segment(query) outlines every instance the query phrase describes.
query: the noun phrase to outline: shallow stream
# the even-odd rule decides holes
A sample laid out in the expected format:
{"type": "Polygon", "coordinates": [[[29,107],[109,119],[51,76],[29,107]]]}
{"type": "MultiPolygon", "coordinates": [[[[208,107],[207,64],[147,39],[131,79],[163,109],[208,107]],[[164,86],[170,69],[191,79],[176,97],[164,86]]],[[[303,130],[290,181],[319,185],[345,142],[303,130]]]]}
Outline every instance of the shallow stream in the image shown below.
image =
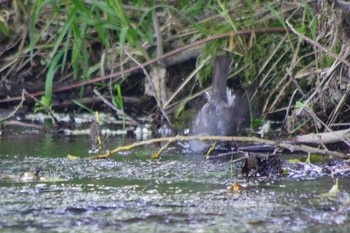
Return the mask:
{"type": "MultiPolygon", "coordinates": [[[[345,176],[338,177],[340,193],[337,197],[327,198],[319,196],[329,191],[333,184],[333,178],[325,173],[314,175],[308,174],[275,179],[251,177],[247,178],[240,174],[242,164],[236,163],[232,167],[225,161],[206,161],[203,156],[186,153],[179,147],[175,147],[162,155],[160,160],[150,160],[151,154],[157,151],[160,145],[147,146],[134,149],[130,152],[114,155],[110,159],[96,160],[85,159],[69,160],[65,157],[69,154],[86,157],[90,146],[89,135],[67,135],[55,136],[49,133],[39,133],[31,131],[22,132],[15,129],[3,133],[0,139],[0,232],[165,232],[169,233],[176,232],[350,232],[350,223],[348,215],[350,210],[350,179],[345,176]],[[33,167],[40,167],[41,171],[36,179],[23,177],[23,173],[28,171],[33,167]],[[229,188],[235,182],[243,186],[236,192],[229,188]]],[[[126,145],[136,140],[133,136],[115,135],[108,137],[106,147],[112,149],[120,145],[126,145]]]]}

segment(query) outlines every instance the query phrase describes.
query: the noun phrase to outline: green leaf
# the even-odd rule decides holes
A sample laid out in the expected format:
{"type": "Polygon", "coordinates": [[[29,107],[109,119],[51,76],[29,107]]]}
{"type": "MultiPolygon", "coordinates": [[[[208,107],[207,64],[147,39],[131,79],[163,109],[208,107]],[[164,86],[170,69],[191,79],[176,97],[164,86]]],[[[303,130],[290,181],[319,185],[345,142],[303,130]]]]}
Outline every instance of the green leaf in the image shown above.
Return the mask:
{"type": "Polygon", "coordinates": [[[295,105],[295,108],[299,109],[303,109],[305,107],[304,103],[303,103],[299,101],[297,101],[295,105]]]}
{"type": "Polygon", "coordinates": [[[72,100],[72,102],[73,102],[80,107],[88,111],[93,114],[95,114],[95,112],[90,108],[80,102],[76,100],[72,100]]]}
{"type": "Polygon", "coordinates": [[[310,24],[311,34],[311,38],[314,40],[318,39],[317,38],[317,25],[318,21],[317,21],[316,17],[314,17],[311,22],[310,24]]]}
{"type": "Polygon", "coordinates": [[[306,31],[306,26],[304,23],[303,25],[295,29],[300,33],[300,34],[305,35],[306,31]]]}
{"type": "Polygon", "coordinates": [[[125,42],[126,40],[127,34],[129,29],[128,25],[127,27],[123,27],[120,33],[119,40],[120,45],[121,49],[121,53],[123,51],[125,42]]]}
{"type": "Polygon", "coordinates": [[[284,176],[284,177],[289,175],[290,171],[289,169],[285,169],[285,171],[284,169],[281,175],[284,176]]]}
{"type": "Polygon", "coordinates": [[[263,119],[259,118],[254,118],[253,120],[252,118],[251,124],[253,128],[256,128],[265,124],[266,122],[267,124],[267,121],[263,119]]]}
{"type": "Polygon", "coordinates": [[[175,117],[175,118],[179,117],[184,110],[186,106],[187,102],[188,104],[188,99],[184,99],[181,103],[176,110],[175,117]]]}
{"type": "Polygon", "coordinates": [[[91,4],[97,7],[103,11],[103,12],[108,14],[110,15],[114,15],[115,12],[103,1],[94,0],[90,0],[91,4]]]}
{"type": "Polygon", "coordinates": [[[42,96],[40,100],[41,105],[39,104],[35,104],[34,113],[36,113],[37,112],[45,109],[46,106],[46,108],[50,108],[52,107],[51,102],[52,101],[48,99],[44,96],[42,96]]]}
{"type": "Polygon", "coordinates": [[[339,193],[339,183],[338,178],[336,178],[336,182],[335,183],[329,191],[329,192],[322,194],[323,197],[336,197],[339,193]]]}
{"type": "Polygon", "coordinates": [[[72,160],[76,160],[80,158],[81,157],[70,155],[72,154],[68,154],[67,157],[67,159],[72,160]]]}
{"type": "Polygon", "coordinates": [[[58,49],[61,45],[64,38],[67,34],[67,33],[69,29],[70,31],[72,22],[77,18],[75,16],[76,12],[76,8],[73,8],[73,9],[68,16],[67,20],[64,25],[56,40],[55,39],[55,44],[52,52],[51,53],[53,57],[56,53],[58,49]]]}
{"type": "Polygon", "coordinates": [[[298,163],[302,161],[299,159],[289,159],[288,162],[293,163],[298,163]]]}
{"type": "Polygon", "coordinates": [[[305,161],[306,164],[311,164],[311,158],[310,160],[311,156],[311,154],[309,151],[307,159],[305,161]]]}
{"type": "Polygon", "coordinates": [[[70,46],[70,42],[69,44],[70,40],[72,31],[70,30],[69,29],[68,33],[66,41],[65,40],[63,51],[64,51],[64,55],[62,60],[61,73],[63,73],[66,66],[67,57],[69,52],[70,46]]]}
{"type": "Polygon", "coordinates": [[[117,95],[114,99],[115,103],[118,108],[122,110],[124,109],[123,105],[122,94],[120,84],[116,84],[115,87],[116,93],[117,91],[117,95]]]}
{"type": "Polygon", "coordinates": [[[30,54],[31,62],[33,62],[34,53],[35,35],[35,27],[39,14],[40,9],[39,4],[40,1],[35,1],[33,6],[31,18],[29,37],[30,37],[30,54]]]}
{"type": "Polygon", "coordinates": [[[0,31],[7,37],[8,37],[10,33],[9,34],[9,30],[8,27],[5,25],[6,24],[1,21],[0,22],[0,31]]]}
{"type": "Polygon", "coordinates": [[[61,51],[55,56],[50,65],[46,76],[45,87],[45,93],[46,101],[48,101],[48,106],[50,106],[52,101],[52,97],[53,81],[54,76],[56,72],[60,66],[58,64],[64,53],[65,52],[61,51]]]}
{"type": "Polygon", "coordinates": [[[274,8],[269,5],[266,7],[271,11],[272,15],[274,15],[279,21],[279,23],[283,26],[281,27],[287,28],[287,26],[285,22],[285,20],[283,16],[280,12],[281,11],[276,11],[274,8]]]}

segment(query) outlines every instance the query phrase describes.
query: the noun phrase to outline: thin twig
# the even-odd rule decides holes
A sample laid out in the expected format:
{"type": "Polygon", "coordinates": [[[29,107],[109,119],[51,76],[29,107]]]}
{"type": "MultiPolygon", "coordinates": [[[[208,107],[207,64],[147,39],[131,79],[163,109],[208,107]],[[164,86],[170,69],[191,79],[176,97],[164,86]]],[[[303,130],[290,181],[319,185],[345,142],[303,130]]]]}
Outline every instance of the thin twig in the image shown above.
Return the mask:
{"type": "Polygon", "coordinates": [[[170,119],[165,112],[159,99],[160,98],[157,98],[156,90],[150,76],[147,71],[141,63],[140,63],[134,58],[125,50],[125,54],[131,58],[138,66],[140,66],[148,81],[149,82],[154,93],[154,97],[156,100],[158,106],[160,110],[167,122],[170,128],[171,127],[173,130],[174,128],[170,120],[170,119]]]}
{"type": "Polygon", "coordinates": [[[23,102],[25,101],[25,90],[23,90],[22,93],[21,101],[20,102],[10,114],[4,118],[0,118],[0,122],[8,119],[15,115],[18,110],[23,106],[23,102]]]}
{"type": "Polygon", "coordinates": [[[168,142],[159,149],[158,152],[151,156],[152,159],[158,159],[165,149],[169,147],[169,146],[172,142],[170,141],[168,142]]]}
{"type": "Polygon", "coordinates": [[[127,115],[127,114],[116,107],[105,98],[104,98],[100,92],[95,89],[93,90],[97,97],[108,106],[114,110],[117,114],[121,115],[125,114],[127,120],[132,122],[134,124],[141,124],[142,122],[136,118],[130,115],[127,115]]]}
{"type": "MultiPolygon", "coordinates": [[[[153,23],[154,31],[156,38],[156,42],[157,58],[163,55],[163,39],[162,39],[160,27],[158,18],[156,9],[153,9],[152,15],[152,19],[153,23]]],[[[162,60],[159,60],[158,65],[159,63],[162,60]]]]}
{"type": "Polygon", "coordinates": [[[208,61],[210,57],[209,57],[202,62],[201,63],[185,80],[177,89],[164,105],[164,108],[167,109],[172,100],[176,97],[179,92],[184,89],[184,88],[189,82],[202,68],[207,62],[208,61]]]}
{"type": "MultiPolygon", "coordinates": [[[[262,65],[255,77],[252,81],[252,83],[255,83],[260,77],[267,66],[271,61],[273,57],[274,57],[281,47],[285,42],[287,36],[284,36],[284,37],[280,42],[274,49],[271,54],[267,57],[265,61],[262,65]]],[[[257,89],[252,96],[252,100],[257,94],[257,90],[259,90],[262,86],[266,79],[267,79],[271,72],[286,53],[285,51],[285,53],[281,55],[279,59],[275,62],[264,76],[259,84],[258,88],[257,89]]]]}
{"type": "Polygon", "coordinates": [[[246,154],[245,156],[242,156],[236,159],[232,160],[231,160],[228,162],[223,164],[230,164],[234,163],[247,159],[247,158],[246,154]]]}
{"type": "Polygon", "coordinates": [[[299,37],[303,39],[305,41],[314,46],[318,48],[322,51],[326,53],[331,57],[332,57],[340,61],[346,65],[350,68],[350,63],[344,58],[334,53],[329,49],[322,46],[322,45],[315,41],[303,35],[296,30],[289,21],[287,18],[286,23],[291,31],[299,37]]]}

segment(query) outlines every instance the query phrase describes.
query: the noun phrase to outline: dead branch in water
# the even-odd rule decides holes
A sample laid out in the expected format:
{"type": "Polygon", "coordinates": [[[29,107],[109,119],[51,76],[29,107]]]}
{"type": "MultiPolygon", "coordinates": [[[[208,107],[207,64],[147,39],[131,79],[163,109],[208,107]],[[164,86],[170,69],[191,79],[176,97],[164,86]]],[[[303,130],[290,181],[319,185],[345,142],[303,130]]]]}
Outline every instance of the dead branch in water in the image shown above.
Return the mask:
{"type": "Polygon", "coordinates": [[[316,133],[307,134],[294,137],[288,140],[288,143],[293,143],[300,144],[298,143],[311,144],[320,144],[324,143],[327,144],[332,143],[339,142],[343,139],[347,139],[350,138],[350,129],[345,129],[347,130],[341,130],[329,132],[321,133],[316,134],[316,133]]]}
{"type": "Polygon", "coordinates": [[[18,126],[28,128],[34,128],[44,132],[45,132],[49,131],[43,126],[37,125],[35,124],[22,122],[18,121],[10,120],[11,121],[6,121],[5,123],[5,127],[10,126],[18,126]]]}
{"type": "MultiPolygon", "coordinates": [[[[190,141],[197,140],[206,141],[210,140],[215,141],[246,142],[264,145],[269,145],[273,148],[279,149],[286,149],[292,152],[306,152],[315,153],[325,155],[331,155],[336,156],[342,158],[349,158],[350,155],[335,151],[331,151],[326,149],[321,149],[306,144],[314,144],[319,145],[320,143],[325,144],[333,143],[338,142],[345,138],[350,138],[350,129],[347,130],[345,130],[323,133],[317,134],[317,137],[315,134],[305,135],[289,139],[278,141],[264,139],[253,137],[220,136],[181,136],[158,138],[143,141],[123,146],[118,147],[104,154],[94,156],[90,157],[94,159],[106,158],[121,151],[129,150],[140,146],[147,145],[160,142],[167,142],[167,146],[174,142],[179,141],[190,141]],[[312,137],[314,141],[310,140],[312,137]]],[[[165,150],[163,146],[160,151],[155,154],[158,155],[153,157],[157,158],[161,152],[165,150]]]]}

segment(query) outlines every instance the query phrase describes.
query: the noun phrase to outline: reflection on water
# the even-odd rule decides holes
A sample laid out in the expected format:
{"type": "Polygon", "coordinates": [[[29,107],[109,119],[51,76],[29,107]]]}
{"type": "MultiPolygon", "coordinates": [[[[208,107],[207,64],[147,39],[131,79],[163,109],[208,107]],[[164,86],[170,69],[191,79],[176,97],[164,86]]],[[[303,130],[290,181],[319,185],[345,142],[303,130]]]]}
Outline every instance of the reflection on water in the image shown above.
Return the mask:
{"type": "MultiPolygon", "coordinates": [[[[327,192],[333,184],[330,176],[315,177],[301,176],[297,178],[282,178],[274,180],[241,177],[239,164],[234,164],[232,177],[229,165],[222,162],[206,161],[202,156],[170,151],[156,161],[150,159],[151,154],[157,150],[156,146],[146,146],[127,153],[116,155],[107,160],[66,160],[67,154],[85,157],[90,147],[89,135],[73,136],[54,136],[50,134],[26,134],[22,136],[11,134],[0,137],[0,232],[34,231],[39,232],[165,232],[326,232],[346,232],[350,225],[348,216],[350,203],[348,193],[350,189],[350,180],[344,177],[339,179],[341,198],[320,198],[319,194],[327,192]],[[38,178],[31,181],[23,181],[20,176],[34,166],[40,166],[41,170],[38,178]],[[248,184],[248,188],[242,189],[236,194],[226,189],[235,182],[248,184]]],[[[109,136],[106,147],[112,149],[120,145],[131,143],[135,139],[124,136],[109,136]]]]}

